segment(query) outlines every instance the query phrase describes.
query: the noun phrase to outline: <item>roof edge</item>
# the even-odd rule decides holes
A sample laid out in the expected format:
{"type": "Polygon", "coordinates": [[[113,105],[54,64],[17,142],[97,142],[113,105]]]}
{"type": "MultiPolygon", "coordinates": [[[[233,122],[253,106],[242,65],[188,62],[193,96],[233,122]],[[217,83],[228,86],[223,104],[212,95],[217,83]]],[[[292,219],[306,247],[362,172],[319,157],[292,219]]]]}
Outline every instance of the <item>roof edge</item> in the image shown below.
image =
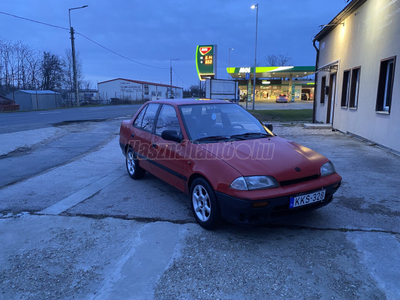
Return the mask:
{"type": "Polygon", "coordinates": [[[176,88],[183,89],[183,87],[180,87],[172,85],[165,84],[159,83],[149,82],[145,81],[135,80],[123,78],[114,78],[116,79],[105,80],[107,81],[98,82],[98,84],[101,84],[111,82],[118,80],[122,80],[131,82],[141,84],[146,84],[160,86],[176,88]]]}
{"type": "Polygon", "coordinates": [[[368,0],[352,0],[349,4],[332,19],[332,20],[327,24],[331,26],[326,26],[322,29],[315,35],[314,40],[319,41],[327,35],[350,15],[365,3],[368,0]]]}

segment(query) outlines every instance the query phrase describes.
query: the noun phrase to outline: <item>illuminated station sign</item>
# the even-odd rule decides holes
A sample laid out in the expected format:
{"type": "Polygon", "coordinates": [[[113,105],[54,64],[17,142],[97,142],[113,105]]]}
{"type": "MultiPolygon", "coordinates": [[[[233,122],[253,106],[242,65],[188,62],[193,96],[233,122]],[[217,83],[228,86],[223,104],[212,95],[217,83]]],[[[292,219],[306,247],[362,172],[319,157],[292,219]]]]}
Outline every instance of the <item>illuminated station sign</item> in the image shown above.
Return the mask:
{"type": "Polygon", "coordinates": [[[207,78],[214,78],[215,74],[215,70],[216,50],[216,46],[214,45],[199,45],[198,47],[197,45],[196,56],[196,66],[198,74],[200,80],[204,80],[207,78]]]}

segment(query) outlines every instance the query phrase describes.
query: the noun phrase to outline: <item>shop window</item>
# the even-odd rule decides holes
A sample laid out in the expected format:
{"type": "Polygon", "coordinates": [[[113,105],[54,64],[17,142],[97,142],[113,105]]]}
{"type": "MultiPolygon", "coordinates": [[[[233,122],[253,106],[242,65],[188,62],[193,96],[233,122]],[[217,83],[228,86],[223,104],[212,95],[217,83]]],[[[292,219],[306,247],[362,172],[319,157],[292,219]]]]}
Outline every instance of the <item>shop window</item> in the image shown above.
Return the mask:
{"type": "Polygon", "coordinates": [[[323,104],[325,103],[326,87],[326,76],[323,76],[321,80],[321,89],[320,93],[321,91],[320,98],[320,103],[323,104]]]}
{"type": "Polygon", "coordinates": [[[381,60],[380,69],[378,87],[377,101],[376,106],[376,111],[388,112],[389,114],[391,103],[392,97],[393,87],[395,72],[395,63],[396,57],[393,57],[382,61],[381,60]]]}
{"type": "Polygon", "coordinates": [[[344,107],[348,107],[349,94],[350,80],[350,70],[346,70],[345,72],[344,70],[343,77],[342,93],[341,100],[341,106],[344,107]]]}
{"type": "Polygon", "coordinates": [[[351,74],[351,81],[350,94],[350,98],[349,107],[352,108],[357,108],[358,104],[359,89],[360,77],[360,67],[352,69],[351,74]]]}

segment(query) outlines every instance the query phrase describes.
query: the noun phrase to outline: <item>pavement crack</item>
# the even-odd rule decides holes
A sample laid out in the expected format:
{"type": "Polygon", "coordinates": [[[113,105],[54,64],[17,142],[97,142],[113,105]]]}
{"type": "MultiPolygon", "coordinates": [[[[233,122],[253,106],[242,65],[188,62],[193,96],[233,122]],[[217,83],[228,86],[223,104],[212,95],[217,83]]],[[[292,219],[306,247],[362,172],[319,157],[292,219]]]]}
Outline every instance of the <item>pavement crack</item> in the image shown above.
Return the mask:
{"type": "Polygon", "coordinates": [[[60,216],[77,217],[81,217],[95,219],[102,219],[111,218],[125,220],[130,220],[142,223],[168,222],[170,223],[177,224],[191,224],[196,223],[195,220],[173,220],[162,218],[139,217],[127,215],[118,215],[98,214],[94,214],[72,213],[64,212],[60,214],[60,216]]]}
{"type": "Polygon", "coordinates": [[[0,159],[2,159],[7,158],[20,156],[25,155],[34,148],[31,146],[28,147],[24,146],[22,147],[16,148],[16,149],[12,151],[2,155],[0,155],[0,159]]]}
{"type": "Polygon", "coordinates": [[[261,225],[256,227],[262,227],[274,229],[274,228],[291,229],[309,230],[316,231],[329,231],[350,232],[356,232],[377,233],[385,233],[395,235],[399,235],[400,231],[395,231],[379,229],[373,229],[351,228],[347,228],[343,227],[335,228],[323,228],[307,226],[293,225],[270,224],[269,224],[264,224],[266,225],[261,225]]]}

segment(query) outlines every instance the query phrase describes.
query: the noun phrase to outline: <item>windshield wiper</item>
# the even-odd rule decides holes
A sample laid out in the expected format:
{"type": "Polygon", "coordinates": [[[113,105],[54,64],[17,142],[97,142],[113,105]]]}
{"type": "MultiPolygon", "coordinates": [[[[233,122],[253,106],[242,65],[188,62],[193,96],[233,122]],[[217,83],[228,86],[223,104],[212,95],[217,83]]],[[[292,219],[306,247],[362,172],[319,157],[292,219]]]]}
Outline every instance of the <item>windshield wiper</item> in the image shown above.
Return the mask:
{"type": "Polygon", "coordinates": [[[214,141],[229,140],[230,138],[226,136],[206,136],[208,137],[204,137],[194,140],[194,142],[205,141],[214,141]]]}
{"type": "Polygon", "coordinates": [[[274,136],[266,133],[254,132],[249,132],[247,133],[232,135],[229,137],[232,138],[242,139],[244,140],[249,138],[253,138],[258,137],[256,138],[263,137],[270,137],[274,136]]]}

